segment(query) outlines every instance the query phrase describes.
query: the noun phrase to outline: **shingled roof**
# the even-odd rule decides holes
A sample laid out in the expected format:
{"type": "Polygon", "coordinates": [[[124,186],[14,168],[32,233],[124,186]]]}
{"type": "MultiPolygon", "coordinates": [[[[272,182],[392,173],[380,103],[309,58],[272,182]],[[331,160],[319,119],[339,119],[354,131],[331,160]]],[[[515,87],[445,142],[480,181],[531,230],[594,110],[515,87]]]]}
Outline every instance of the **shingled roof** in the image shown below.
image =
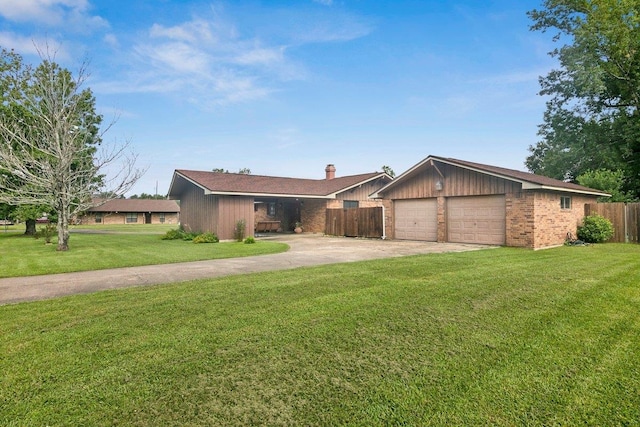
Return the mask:
{"type": "Polygon", "coordinates": [[[169,197],[177,197],[179,184],[176,178],[182,178],[202,188],[206,194],[259,196],[275,196],[317,198],[333,198],[338,193],[358,186],[372,180],[388,176],[382,172],[376,172],[318,180],[230,173],[199,171],[179,169],[175,171],[169,191],[169,197]]]}
{"type": "Polygon", "coordinates": [[[87,210],[90,212],[147,212],[169,213],[180,212],[180,208],[175,200],[140,199],[115,199],[102,203],[99,199],[93,202],[97,205],[87,210]]]}
{"type": "Polygon", "coordinates": [[[390,188],[394,187],[409,177],[414,175],[417,170],[420,170],[429,165],[434,161],[443,163],[486,174],[513,181],[520,182],[523,190],[541,189],[594,195],[601,196],[611,196],[602,191],[555,179],[527,172],[460,160],[458,159],[434,156],[429,156],[392,181],[391,183],[380,189],[377,193],[381,193],[390,188]]]}

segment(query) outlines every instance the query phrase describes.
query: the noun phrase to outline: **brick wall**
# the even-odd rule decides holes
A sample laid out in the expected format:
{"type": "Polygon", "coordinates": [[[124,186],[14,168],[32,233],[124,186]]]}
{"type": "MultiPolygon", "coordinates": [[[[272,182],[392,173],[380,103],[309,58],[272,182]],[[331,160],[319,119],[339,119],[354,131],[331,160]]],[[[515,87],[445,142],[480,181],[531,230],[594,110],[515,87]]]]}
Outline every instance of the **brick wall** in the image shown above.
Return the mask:
{"type": "MultiPolygon", "coordinates": [[[[102,214],[102,222],[96,222],[96,217],[95,213],[88,213],[78,218],[79,222],[84,225],[107,225],[126,224],[133,225],[145,223],[145,214],[141,213],[137,213],[137,222],[133,223],[126,223],[126,213],[112,213],[102,214]]],[[[178,214],[172,213],[165,213],[165,220],[164,224],[174,224],[177,226],[179,222],[178,218],[178,214]]],[[[152,224],[162,224],[160,221],[160,213],[152,213],[151,216],[152,224]]]]}
{"type": "Polygon", "coordinates": [[[565,241],[568,233],[576,235],[577,227],[582,221],[584,214],[584,207],[586,203],[591,203],[595,201],[595,197],[584,196],[572,194],[548,193],[537,192],[535,199],[535,219],[536,223],[533,249],[537,249],[562,245],[565,241]],[[571,196],[571,209],[561,209],[560,202],[561,196],[571,196]]]}
{"type": "Polygon", "coordinates": [[[327,202],[324,200],[305,199],[300,209],[300,214],[304,232],[320,233],[324,233],[325,229],[326,213],[327,202]]]}
{"type": "Polygon", "coordinates": [[[437,242],[446,242],[448,234],[447,230],[446,209],[446,198],[442,196],[437,196],[437,242]]]}
{"type": "Polygon", "coordinates": [[[393,200],[383,199],[382,200],[378,200],[379,204],[383,206],[384,208],[385,233],[386,238],[392,238],[394,235],[394,228],[393,205],[393,200]]]}
{"type": "Polygon", "coordinates": [[[569,232],[576,236],[577,227],[581,222],[584,216],[584,204],[594,202],[595,197],[551,192],[525,192],[506,195],[506,246],[525,247],[535,249],[539,249],[563,245],[569,232]],[[571,209],[561,209],[560,199],[563,195],[571,197],[571,209]]]}
{"type": "Polygon", "coordinates": [[[513,193],[505,195],[506,213],[506,237],[505,244],[508,246],[534,248],[534,223],[535,219],[534,208],[534,193],[519,192],[521,193],[513,193]]]}

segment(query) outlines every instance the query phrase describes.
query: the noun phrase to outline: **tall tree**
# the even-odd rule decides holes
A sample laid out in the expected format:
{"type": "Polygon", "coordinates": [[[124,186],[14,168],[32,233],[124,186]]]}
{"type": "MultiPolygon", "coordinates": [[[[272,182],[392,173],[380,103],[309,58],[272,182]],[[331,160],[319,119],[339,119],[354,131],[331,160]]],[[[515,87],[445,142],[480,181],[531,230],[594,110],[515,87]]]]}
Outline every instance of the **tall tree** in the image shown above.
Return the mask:
{"type": "Polygon", "coordinates": [[[621,171],[613,171],[605,169],[601,169],[597,170],[590,170],[585,172],[577,177],[577,182],[581,185],[596,189],[603,190],[612,196],[610,197],[598,198],[598,202],[631,202],[635,201],[633,195],[623,190],[624,180],[624,173],[621,171]]]}
{"type": "Polygon", "coordinates": [[[90,89],[82,89],[87,76],[83,66],[75,77],[70,72],[56,64],[51,57],[45,59],[35,68],[12,69],[6,81],[13,82],[20,90],[9,93],[3,102],[13,105],[0,116],[0,202],[16,205],[45,205],[53,209],[57,215],[58,250],[69,250],[69,225],[72,218],[92,206],[92,194],[104,192],[117,196],[129,190],[143,172],[135,168],[136,155],[128,155],[126,144],[118,146],[102,144],[102,135],[109,129],[101,130],[102,117],[95,112],[95,99],[90,89]],[[104,174],[105,169],[112,165],[117,168],[116,176],[109,180],[104,174]]]}
{"type": "Polygon", "coordinates": [[[553,41],[565,44],[549,53],[559,61],[559,67],[540,79],[542,95],[549,96],[543,123],[538,131],[543,140],[531,148],[525,165],[533,172],[557,178],[575,181],[578,176],[589,170],[607,169],[623,171],[625,188],[640,193],[640,5],[637,0],[547,0],[543,2],[544,9],[530,11],[529,15],[533,22],[531,29],[538,31],[554,31],[553,41]]]}

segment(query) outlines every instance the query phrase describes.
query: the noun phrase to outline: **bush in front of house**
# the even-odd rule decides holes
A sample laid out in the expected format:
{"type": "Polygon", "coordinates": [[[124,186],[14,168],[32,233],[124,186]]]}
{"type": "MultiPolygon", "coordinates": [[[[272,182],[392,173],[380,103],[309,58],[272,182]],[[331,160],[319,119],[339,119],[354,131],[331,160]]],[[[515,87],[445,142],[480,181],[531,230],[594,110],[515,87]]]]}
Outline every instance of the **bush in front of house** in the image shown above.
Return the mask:
{"type": "Polygon", "coordinates": [[[577,230],[577,238],[588,243],[599,243],[607,241],[613,236],[614,230],[611,221],[599,215],[591,215],[584,218],[583,223],[577,230]]]}
{"type": "Polygon", "coordinates": [[[198,233],[191,232],[187,232],[182,229],[173,229],[168,231],[162,236],[161,240],[179,240],[190,241],[197,237],[198,233]]]}
{"type": "Polygon", "coordinates": [[[218,243],[219,241],[218,237],[215,234],[207,232],[196,236],[192,239],[193,243],[218,243]]]}
{"type": "Polygon", "coordinates": [[[171,229],[166,232],[161,238],[163,240],[176,240],[183,239],[184,232],[182,230],[178,229],[171,229]]]}
{"type": "Polygon", "coordinates": [[[247,244],[253,244],[257,242],[253,236],[249,236],[244,239],[244,243],[247,244]]]}
{"type": "Polygon", "coordinates": [[[234,239],[238,242],[242,242],[245,236],[246,224],[245,219],[241,219],[236,222],[236,225],[234,229],[234,239]]]}

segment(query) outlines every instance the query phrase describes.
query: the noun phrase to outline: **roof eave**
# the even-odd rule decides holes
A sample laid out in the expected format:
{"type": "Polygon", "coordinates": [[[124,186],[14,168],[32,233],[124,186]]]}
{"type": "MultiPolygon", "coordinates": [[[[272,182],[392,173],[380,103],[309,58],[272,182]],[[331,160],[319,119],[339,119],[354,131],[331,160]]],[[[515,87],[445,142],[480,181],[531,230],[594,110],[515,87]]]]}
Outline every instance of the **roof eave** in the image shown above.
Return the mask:
{"type": "Polygon", "coordinates": [[[204,194],[207,195],[235,196],[256,197],[270,197],[293,198],[316,199],[333,199],[336,198],[332,195],[322,195],[300,194],[269,193],[251,192],[244,192],[222,191],[214,191],[205,189],[204,194]]]}
{"type": "Polygon", "coordinates": [[[523,182],[522,190],[544,190],[562,192],[566,192],[597,196],[600,197],[611,197],[611,194],[606,193],[597,191],[593,191],[560,187],[544,185],[527,182],[523,182]]]}
{"type": "Polygon", "coordinates": [[[175,182],[176,176],[178,176],[198,187],[200,188],[207,194],[208,189],[192,179],[188,177],[176,170],[175,169],[169,189],[168,193],[168,197],[171,197],[173,189],[175,182]]]}

